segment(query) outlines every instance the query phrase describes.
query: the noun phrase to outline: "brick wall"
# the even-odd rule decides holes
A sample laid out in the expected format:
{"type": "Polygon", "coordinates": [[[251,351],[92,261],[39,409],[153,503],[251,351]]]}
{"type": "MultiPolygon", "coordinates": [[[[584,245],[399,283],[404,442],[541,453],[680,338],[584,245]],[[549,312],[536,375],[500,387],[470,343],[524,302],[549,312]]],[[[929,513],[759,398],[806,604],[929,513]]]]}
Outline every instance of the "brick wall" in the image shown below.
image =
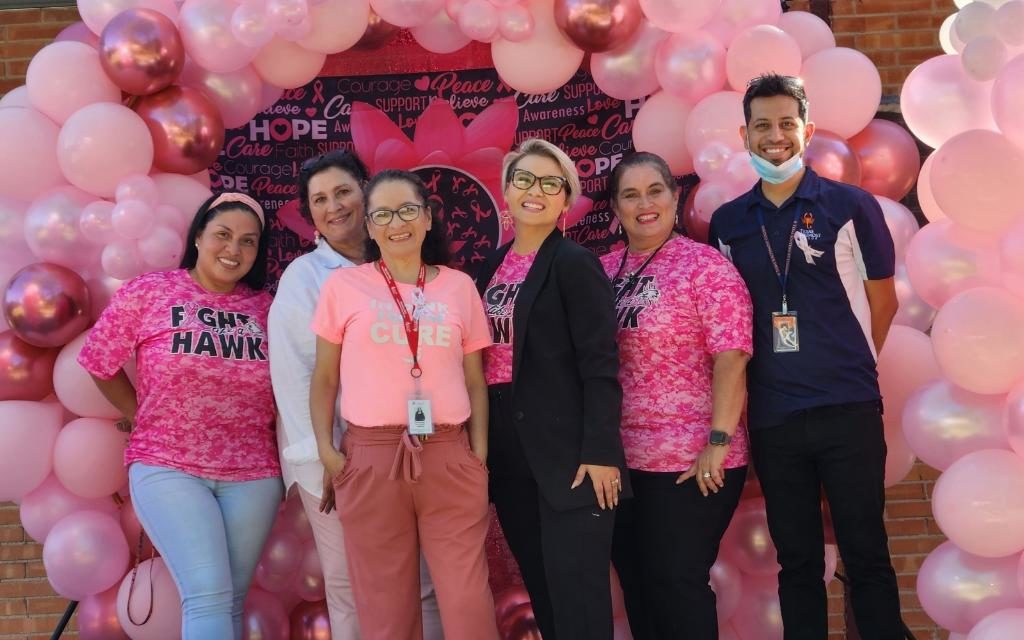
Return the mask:
{"type": "MultiPolygon", "coordinates": [[[[937,33],[941,22],[954,10],[953,0],[833,0],[830,9],[838,44],[860,50],[870,56],[880,70],[886,96],[897,96],[904,77],[920,62],[939,53],[937,33]]],[[[28,540],[18,522],[17,506],[0,503],[0,639],[48,638],[67,603],[53,594],[45,580],[41,559],[41,546],[28,540]]],[[[895,566],[899,576],[905,619],[919,640],[945,639],[920,608],[915,592],[916,573],[925,556],[944,539],[931,517],[929,500],[937,472],[919,463],[906,481],[888,491],[887,520],[895,566]]],[[[23,83],[25,70],[33,54],[50,41],[67,24],[78,18],[74,8],[0,10],[0,95],[23,83]]],[[[844,638],[842,587],[835,581],[829,588],[832,640],[844,638]]],[[[788,4],[795,9],[811,9],[812,0],[793,0],[788,4]]]]}

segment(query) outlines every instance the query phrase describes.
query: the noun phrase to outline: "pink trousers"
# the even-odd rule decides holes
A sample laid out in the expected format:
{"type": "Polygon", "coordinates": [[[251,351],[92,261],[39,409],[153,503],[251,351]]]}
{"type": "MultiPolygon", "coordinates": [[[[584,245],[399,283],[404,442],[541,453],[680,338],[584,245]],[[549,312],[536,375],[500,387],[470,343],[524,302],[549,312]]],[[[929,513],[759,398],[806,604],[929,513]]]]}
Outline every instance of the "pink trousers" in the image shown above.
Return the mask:
{"type": "Polygon", "coordinates": [[[350,424],[341,444],[348,462],[335,482],[337,508],[345,533],[345,546],[359,620],[362,640],[422,640],[423,634],[420,601],[419,559],[421,550],[431,571],[446,640],[498,640],[484,545],[488,526],[487,469],[471,451],[462,425],[439,425],[436,434],[423,442],[408,435],[404,427],[360,427],[350,424]]]}

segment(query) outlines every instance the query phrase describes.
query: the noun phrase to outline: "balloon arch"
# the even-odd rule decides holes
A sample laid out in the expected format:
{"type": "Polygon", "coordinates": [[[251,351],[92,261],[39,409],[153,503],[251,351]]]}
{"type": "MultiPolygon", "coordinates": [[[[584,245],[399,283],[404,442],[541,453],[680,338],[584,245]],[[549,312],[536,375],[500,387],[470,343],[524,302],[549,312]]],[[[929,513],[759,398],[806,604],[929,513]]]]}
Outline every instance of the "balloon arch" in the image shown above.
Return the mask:
{"type": "MultiPolygon", "coordinates": [[[[4,311],[0,324],[0,500],[16,500],[27,535],[43,543],[44,565],[55,592],[81,603],[78,620],[81,638],[168,638],[180,632],[178,595],[160,559],[143,548],[140,575],[154,584],[151,622],[138,627],[128,620],[128,570],[139,534],[120,461],[125,441],[112,422],[118,416],[75,362],[86,330],[125,279],[178,264],[190,215],[210,193],[208,169],[224,145],[224,133],[272,107],[285,90],[305,86],[319,75],[329,55],[384,46],[402,28],[437,61],[469,45],[486,48],[501,81],[520,95],[554,93],[575,75],[586,55],[594,84],[609,98],[644,101],[630,123],[633,147],[663,155],[678,175],[696,172],[701,182],[684,207],[689,233],[701,238],[712,211],[755,181],[735,131],[742,118],[740,96],[748,79],[769,70],[803,77],[818,130],[807,156],[820,174],[861,186],[876,195],[897,245],[899,314],[878,363],[886,403],[887,486],[901,481],[917,458],[942,471],[933,493],[934,518],[949,540],[930,554],[918,575],[918,594],[927,613],[956,637],[983,640],[1011,637],[1024,625],[1024,231],[1024,209],[1016,192],[1024,175],[1024,0],[961,0],[938,34],[947,54],[928,60],[909,74],[901,94],[902,114],[917,140],[935,150],[921,166],[917,143],[901,126],[874,118],[881,95],[880,75],[867,56],[836,45],[828,25],[810,13],[783,11],[773,0],[78,0],[81,18],[32,59],[25,84],[0,99],[0,283],[4,311]],[[915,185],[927,227],[899,203],[915,185]]],[[[327,638],[322,571],[298,500],[284,502],[247,603],[247,638],[327,638]]],[[[712,576],[724,638],[781,639],[774,553],[757,484],[752,481],[728,532],[712,576]]],[[[505,638],[537,637],[523,589],[507,583],[496,585],[497,612],[505,638]]],[[[616,603],[617,638],[629,638],[621,598],[616,603]]],[[[132,614],[149,609],[148,590],[135,590],[132,614]]],[[[834,545],[823,548],[830,581],[837,561],[834,545]]]]}

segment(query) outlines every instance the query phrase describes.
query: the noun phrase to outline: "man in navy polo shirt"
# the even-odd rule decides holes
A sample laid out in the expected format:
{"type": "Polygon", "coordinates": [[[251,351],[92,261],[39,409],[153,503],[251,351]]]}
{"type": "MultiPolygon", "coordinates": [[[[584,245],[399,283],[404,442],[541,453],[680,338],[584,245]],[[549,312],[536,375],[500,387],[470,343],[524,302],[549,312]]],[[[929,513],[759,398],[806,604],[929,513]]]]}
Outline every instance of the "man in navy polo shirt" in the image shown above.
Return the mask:
{"type": "Polygon", "coordinates": [[[871,195],[858,188],[825,179],[803,165],[803,154],[815,128],[807,119],[807,99],[800,79],[769,74],[750,82],[743,101],[746,124],[739,131],[761,180],[748,192],[718,209],[711,220],[710,241],[732,260],[750,289],[754,311],[754,353],[748,367],[748,420],[753,458],[766,501],[769,527],[780,561],[779,589],[786,640],[824,640],[828,633],[820,500],[822,486],[829,501],[838,547],[851,583],[851,596],[858,629],[864,640],[904,640],[898,590],[883,523],[885,450],[876,360],[898,306],[894,285],[894,246],[879,206],[871,195]]]}

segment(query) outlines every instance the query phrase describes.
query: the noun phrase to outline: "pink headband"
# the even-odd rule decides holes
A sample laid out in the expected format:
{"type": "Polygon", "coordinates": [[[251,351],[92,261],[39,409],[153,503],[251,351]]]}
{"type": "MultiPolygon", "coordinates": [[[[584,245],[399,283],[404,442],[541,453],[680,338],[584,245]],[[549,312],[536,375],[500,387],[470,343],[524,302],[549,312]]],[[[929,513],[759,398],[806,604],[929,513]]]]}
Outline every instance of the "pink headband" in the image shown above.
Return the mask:
{"type": "Polygon", "coordinates": [[[253,210],[261,223],[261,227],[265,227],[265,214],[260,204],[248,195],[236,192],[224,192],[217,197],[210,205],[208,211],[224,203],[235,202],[245,205],[253,210]]]}

